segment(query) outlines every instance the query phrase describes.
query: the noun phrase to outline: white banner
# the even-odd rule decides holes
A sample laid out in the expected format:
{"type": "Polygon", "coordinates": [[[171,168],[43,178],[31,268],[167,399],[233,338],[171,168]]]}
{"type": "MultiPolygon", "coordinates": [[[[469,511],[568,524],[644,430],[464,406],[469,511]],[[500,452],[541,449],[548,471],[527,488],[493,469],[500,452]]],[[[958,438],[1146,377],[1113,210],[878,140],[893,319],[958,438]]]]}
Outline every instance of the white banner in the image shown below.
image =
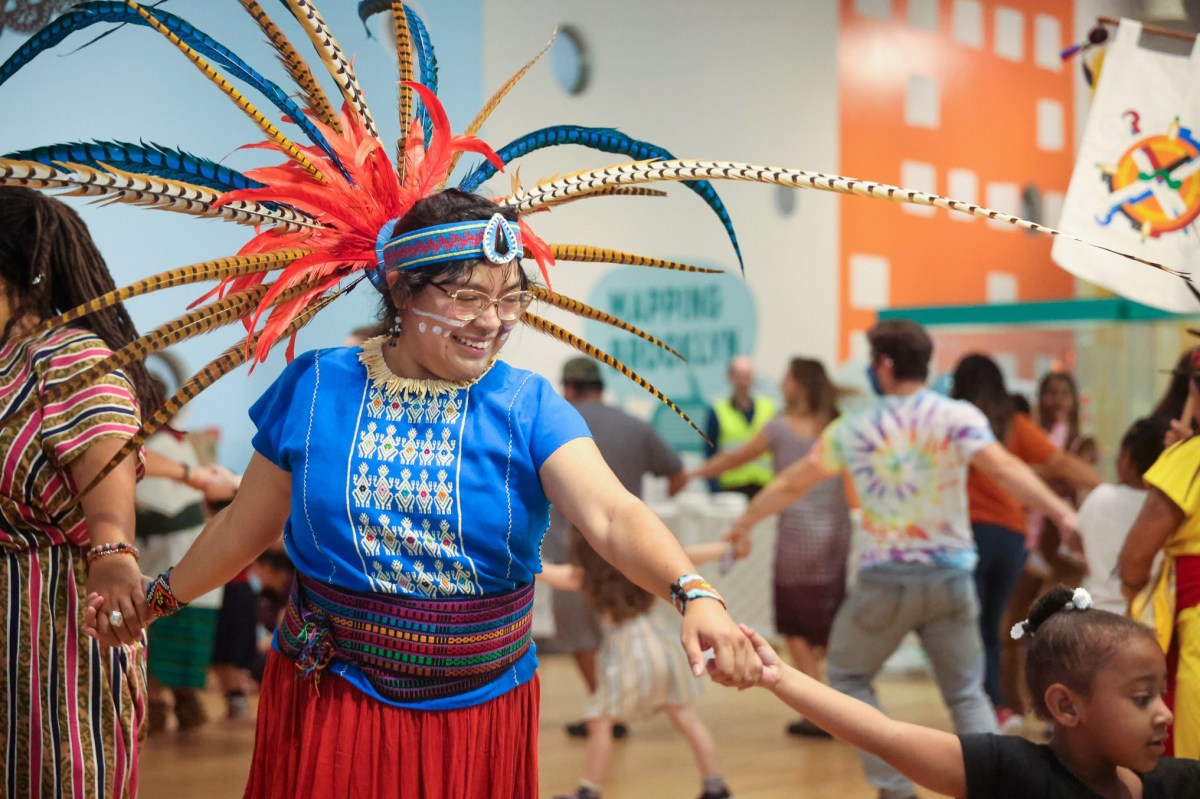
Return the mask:
{"type": "MultiPolygon", "coordinates": [[[[1200,85],[1200,39],[1187,57],[1139,47],[1141,24],[1123,19],[1105,58],[1058,228],[1085,240],[1195,274],[1200,288],[1200,85]]],[[[1180,279],[1060,237],[1052,247],[1052,259],[1071,273],[1140,303],[1175,312],[1200,313],[1200,302],[1180,279]]]]}

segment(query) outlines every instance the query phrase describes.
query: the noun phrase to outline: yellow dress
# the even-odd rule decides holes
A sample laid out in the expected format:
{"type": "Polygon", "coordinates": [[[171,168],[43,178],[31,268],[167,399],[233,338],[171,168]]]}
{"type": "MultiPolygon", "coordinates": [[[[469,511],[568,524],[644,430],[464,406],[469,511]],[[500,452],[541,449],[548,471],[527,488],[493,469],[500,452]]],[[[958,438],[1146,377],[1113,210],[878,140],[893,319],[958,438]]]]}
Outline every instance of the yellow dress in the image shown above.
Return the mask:
{"type": "MultiPolygon", "coordinates": [[[[1162,568],[1148,597],[1152,603],[1158,640],[1164,651],[1169,653],[1174,643],[1178,656],[1178,664],[1174,679],[1174,757],[1200,758],[1200,605],[1178,607],[1175,588],[1175,570],[1177,557],[1200,554],[1200,437],[1195,437],[1168,448],[1144,476],[1146,483],[1160,490],[1184,512],[1184,522],[1168,538],[1163,548],[1164,558],[1162,568]]],[[[1136,617],[1141,615],[1145,601],[1135,602],[1130,611],[1136,617]]]]}

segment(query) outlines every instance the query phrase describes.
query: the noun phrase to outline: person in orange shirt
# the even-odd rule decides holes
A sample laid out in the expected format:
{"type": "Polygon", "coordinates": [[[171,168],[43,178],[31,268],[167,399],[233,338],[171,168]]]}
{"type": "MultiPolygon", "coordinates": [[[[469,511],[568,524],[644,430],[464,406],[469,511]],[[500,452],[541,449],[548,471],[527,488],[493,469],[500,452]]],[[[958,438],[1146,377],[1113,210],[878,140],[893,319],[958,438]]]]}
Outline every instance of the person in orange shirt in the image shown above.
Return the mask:
{"type": "MultiPolygon", "coordinates": [[[[1026,514],[1019,502],[983,473],[972,467],[968,479],[969,515],[979,554],[975,580],[980,602],[980,623],[985,652],[985,688],[997,711],[997,719],[1002,728],[1016,713],[1006,705],[1000,686],[1001,622],[1011,593],[1023,569],[1026,557],[1026,514]]],[[[971,353],[959,361],[954,373],[952,397],[969,401],[980,409],[989,420],[996,438],[1013,454],[1037,470],[1043,479],[1061,481],[1078,488],[1090,488],[1103,482],[1102,477],[1087,463],[1055,446],[1037,424],[1026,414],[1016,412],[999,367],[989,356],[971,353]]]]}

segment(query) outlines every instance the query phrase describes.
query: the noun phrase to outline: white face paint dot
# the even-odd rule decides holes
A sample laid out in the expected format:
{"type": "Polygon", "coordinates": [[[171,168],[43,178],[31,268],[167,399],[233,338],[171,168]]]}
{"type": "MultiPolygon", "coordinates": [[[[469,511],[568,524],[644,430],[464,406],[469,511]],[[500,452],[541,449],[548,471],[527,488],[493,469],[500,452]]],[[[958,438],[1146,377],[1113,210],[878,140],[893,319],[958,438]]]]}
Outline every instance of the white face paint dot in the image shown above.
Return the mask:
{"type": "Polygon", "coordinates": [[[420,332],[424,333],[427,329],[427,324],[423,321],[419,323],[418,327],[420,332]]]}
{"type": "Polygon", "coordinates": [[[443,332],[443,330],[440,325],[435,325],[433,328],[433,333],[437,335],[441,335],[443,332]]]}

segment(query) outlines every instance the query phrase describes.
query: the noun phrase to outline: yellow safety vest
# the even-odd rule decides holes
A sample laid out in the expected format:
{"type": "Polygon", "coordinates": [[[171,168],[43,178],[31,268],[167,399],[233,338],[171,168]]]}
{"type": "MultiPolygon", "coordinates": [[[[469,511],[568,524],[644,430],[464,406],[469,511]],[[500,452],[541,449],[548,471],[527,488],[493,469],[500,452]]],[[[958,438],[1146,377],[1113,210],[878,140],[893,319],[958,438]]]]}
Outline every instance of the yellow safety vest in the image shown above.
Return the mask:
{"type": "MultiPolygon", "coordinates": [[[[734,406],[729,399],[718,401],[714,406],[719,431],[716,443],[720,451],[732,450],[753,438],[776,413],[776,405],[771,399],[759,396],[754,398],[754,409],[753,420],[748,422],[743,412],[734,406]]],[[[758,459],[720,474],[717,481],[721,489],[749,485],[766,485],[773,477],[770,455],[765,454],[758,459]]]]}

